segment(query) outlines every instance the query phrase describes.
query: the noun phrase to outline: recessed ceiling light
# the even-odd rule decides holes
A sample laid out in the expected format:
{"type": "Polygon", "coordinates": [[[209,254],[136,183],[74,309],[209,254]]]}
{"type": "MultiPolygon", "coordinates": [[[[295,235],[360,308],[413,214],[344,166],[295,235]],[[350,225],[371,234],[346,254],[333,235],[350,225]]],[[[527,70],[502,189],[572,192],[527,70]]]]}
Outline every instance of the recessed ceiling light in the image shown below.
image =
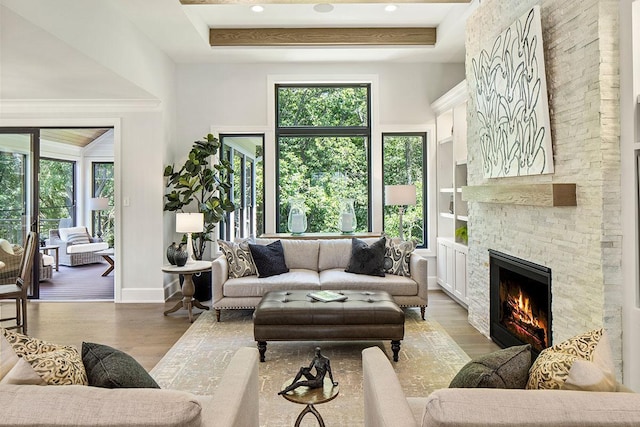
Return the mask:
{"type": "Polygon", "coordinates": [[[317,4],[313,6],[313,8],[316,12],[321,13],[326,13],[331,12],[334,8],[333,4],[323,3],[321,4],[317,4]]]}
{"type": "Polygon", "coordinates": [[[389,4],[385,6],[384,10],[388,12],[392,12],[397,10],[397,6],[393,4],[389,4]]]}
{"type": "Polygon", "coordinates": [[[251,8],[252,11],[258,13],[263,12],[265,8],[259,5],[253,5],[251,8]]]}

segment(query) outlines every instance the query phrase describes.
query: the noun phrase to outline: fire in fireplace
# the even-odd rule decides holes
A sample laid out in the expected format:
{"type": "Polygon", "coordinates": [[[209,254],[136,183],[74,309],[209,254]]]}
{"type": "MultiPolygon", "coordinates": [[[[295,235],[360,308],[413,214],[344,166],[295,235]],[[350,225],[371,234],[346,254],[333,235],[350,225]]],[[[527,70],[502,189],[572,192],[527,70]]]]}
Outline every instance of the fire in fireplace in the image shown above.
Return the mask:
{"type": "Polygon", "coordinates": [[[504,347],[529,343],[536,353],[551,345],[551,269],[499,252],[490,250],[490,314],[491,318],[490,333],[495,342],[504,347]]]}

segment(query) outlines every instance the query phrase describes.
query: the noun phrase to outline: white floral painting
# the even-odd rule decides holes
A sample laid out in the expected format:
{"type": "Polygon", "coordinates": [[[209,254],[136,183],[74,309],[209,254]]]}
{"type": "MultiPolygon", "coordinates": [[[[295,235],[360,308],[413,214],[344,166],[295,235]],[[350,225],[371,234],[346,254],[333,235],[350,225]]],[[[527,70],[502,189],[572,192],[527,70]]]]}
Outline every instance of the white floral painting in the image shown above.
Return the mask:
{"type": "Polygon", "coordinates": [[[535,6],[496,38],[489,50],[482,49],[478,57],[472,59],[473,71],[476,89],[476,99],[478,119],[481,125],[480,138],[484,177],[491,178],[553,173],[553,158],[541,29],[540,6],[535,6]]]}

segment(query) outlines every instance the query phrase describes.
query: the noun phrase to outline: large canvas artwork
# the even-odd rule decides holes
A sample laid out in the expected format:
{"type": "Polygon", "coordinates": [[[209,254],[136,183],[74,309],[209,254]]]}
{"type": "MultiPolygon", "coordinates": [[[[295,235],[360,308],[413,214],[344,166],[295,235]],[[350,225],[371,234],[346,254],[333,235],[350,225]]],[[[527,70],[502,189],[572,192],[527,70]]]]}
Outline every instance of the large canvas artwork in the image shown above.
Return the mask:
{"type": "Polygon", "coordinates": [[[535,6],[498,36],[489,50],[482,49],[478,57],[472,59],[472,63],[476,89],[477,114],[481,125],[480,139],[484,176],[490,178],[553,173],[553,159],[542,41],[540,10],[539,6],[535,6]]]}

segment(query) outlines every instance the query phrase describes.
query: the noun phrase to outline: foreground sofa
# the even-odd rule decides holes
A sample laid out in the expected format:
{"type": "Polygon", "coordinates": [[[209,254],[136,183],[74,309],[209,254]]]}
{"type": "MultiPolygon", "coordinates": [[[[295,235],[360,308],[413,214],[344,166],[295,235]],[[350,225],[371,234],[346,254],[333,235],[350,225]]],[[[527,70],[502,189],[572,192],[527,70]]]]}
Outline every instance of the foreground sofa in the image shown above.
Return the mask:
{"type": "MultiPolygon", "coordinates": [[[[295,239],[281,239],[285,260],[290,272],[264,278],[255,275],[229,279],[229,266],[226,258],[222,255],[212,262],[213,305],[219,322],[221,309],[254,309],[267,291],[298,290],[384,290],[393,296],[395,302],[402,307],[420,307],[423,320],[428,301],[427,259],[412,252],[410,259],[410,277],[387,274],[381,277],[350,273],[344,271],[350,260],[352,243],[350,239],[333,239],[317,240],[295,239]]],[[[276,239],[256,239],[257,244],[265,245],[276,241],[276,239]]],[[[377,238],[362,239],[370,244],[378,240],[377,238]]]]}
{"type": "Polygon", "coordinates": [[[251,348],[241,348],[232,358],[213,396],[198,396],[188,393],[174,390],[138,388],[134,389],[110,389],[78,385],[64,386],[16,385],[0,385],[0,400],[2,404],[0,411],[0,426],[20,427],[25,426],[39,427],[52,426],[99,426],[120,427],[124,426],[157,427],[255,427],[259,425],[258,350],[251,348]]]}
{"type": "Polygon", "coordinates": [[[431,427],[456,426],[474,427],[487,426],[579,426],[583,427],[640,426],[640,395],[620,386],[620,392],[594,392],[559,390],[540,390],[477,388],[453,388],[437,390],[426,397],[406,398],[388,357],[377,347],[371,347],[362,351],[365,427],[414,427],[418,426],[431,427]]]}

